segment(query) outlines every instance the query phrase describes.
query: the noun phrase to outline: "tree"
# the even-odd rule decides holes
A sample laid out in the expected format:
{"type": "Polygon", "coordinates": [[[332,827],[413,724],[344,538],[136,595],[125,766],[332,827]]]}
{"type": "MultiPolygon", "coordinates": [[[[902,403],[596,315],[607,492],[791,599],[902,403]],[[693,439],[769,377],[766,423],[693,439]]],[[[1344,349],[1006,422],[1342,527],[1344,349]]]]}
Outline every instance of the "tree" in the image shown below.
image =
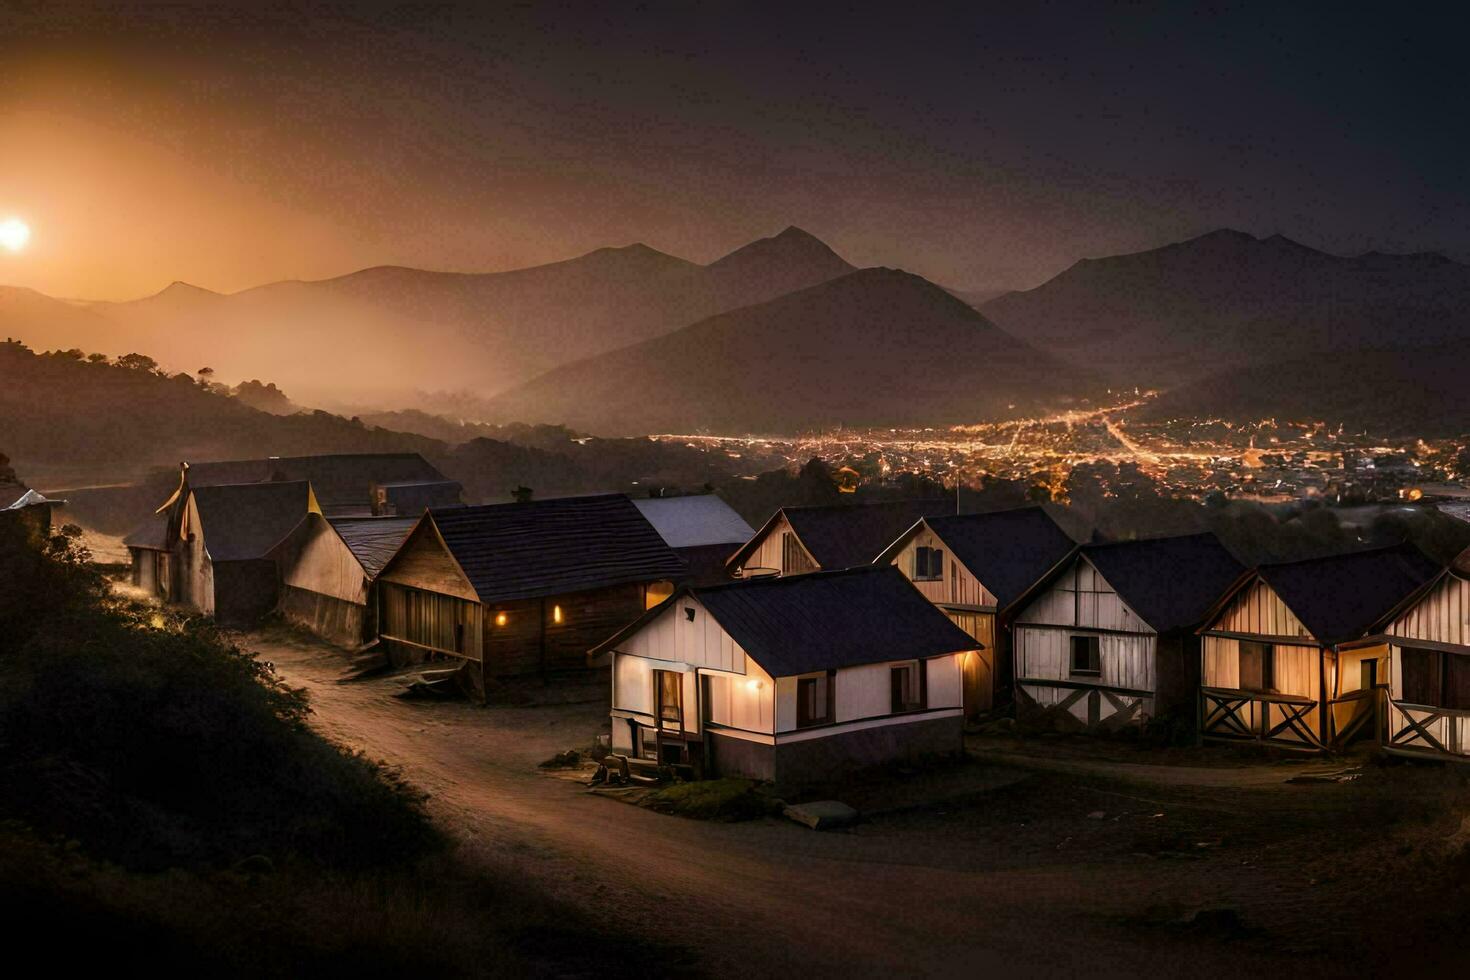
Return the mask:
{"type": "Polygon", "coordinates": [[[152,357],[134,352],[119,357],[116,362],[118,366],[126,369],[151,372],[157,369],[157,363],[152,357]]]}
{"type": "Polygon", "coordinates": [[[87,362],[95,364],[106,364],[109,360],[107,355],[102,353],[92,353],[87,356],[87,362]]]}
{"type": "Polygon", "coordinates": [[[202,383],[206,384],[211,381],[215,373],[212,367],[205,366],[201,368],[196,372],[202,383]]]}

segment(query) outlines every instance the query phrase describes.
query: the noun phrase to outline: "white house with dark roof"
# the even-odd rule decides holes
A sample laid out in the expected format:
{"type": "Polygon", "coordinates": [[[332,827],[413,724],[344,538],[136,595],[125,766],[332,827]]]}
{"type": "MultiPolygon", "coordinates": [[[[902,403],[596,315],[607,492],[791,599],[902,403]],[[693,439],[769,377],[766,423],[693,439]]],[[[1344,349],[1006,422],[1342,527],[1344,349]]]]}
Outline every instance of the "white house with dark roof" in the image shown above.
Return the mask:
{"type": "Polygon", "coordinates": [[[1035,506],[989,513],[924,517],[901,535],[876,559],[875,564],[892,564],[907,576],[919,591],[982,645],[964,660],[966,714],[991,710],[1000,691],[1009,686],[1010,670],[1006,632],[998,627],[998,619],[1025,591],[1071,553],[1076,544],[1042,507],[1035,506]]]}
{"type": "Polygon", "coordinates": [[[977,643],[916,591],[895,568],[868,566],[839,571],[680,589],[671,598],[591,651],[612,665],[611,720],[613,750],[633,757],[691,764],[709,774],[738,775],[794,785],[885,762],[960,751],[962,735],[962,659],[977,643]]]}

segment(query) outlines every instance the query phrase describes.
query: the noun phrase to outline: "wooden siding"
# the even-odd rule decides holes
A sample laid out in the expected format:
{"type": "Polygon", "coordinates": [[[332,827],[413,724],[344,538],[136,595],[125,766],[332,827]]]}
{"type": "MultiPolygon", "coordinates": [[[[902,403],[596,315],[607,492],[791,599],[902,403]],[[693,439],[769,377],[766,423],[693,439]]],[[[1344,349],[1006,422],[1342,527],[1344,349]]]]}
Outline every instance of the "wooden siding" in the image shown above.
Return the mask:
{"type": "Polygon", "coordinates": [[[483,607],[483,646],[486,674],[494,676],[510,676],[552,671],[587,669],[587,652],[645,613],[644,584],[634,583],[567,595],[502,603],[483,607]],[[561,622],[557,621],[557,609],[561,610],[561,622]]]}
{"type": "Polygon", "coordinates": [[[285,563],[283,582],[289,588],[317,594],[359,605],[366,604],[369,583],[361,564],[327,521],[321,516],[311,515],[295,552],[285,563]]]}
{"type": "Polygon", "coordinates": [[[180,527],[180,550],[181,568],[179,574],[179,598],[181,602],[192,606],[206,615],[215,615],[214,577],[213,569],[206,550],[202,526],[194,497],[189,495],[180,527]]]}
{"type": "Polygon", "coordinates": [[[289,621],[295,623],[334,644],[351,649],[363,643],[367,626],[368,612],[366,605],[287,585],[282,590],[280,613],[289,621]]]}
{"type": "Polygon", "coordinates": [[[1017,624],[1081,627],[1087,629],[1153,633],[1152,629],[1128,606],[1089,562],[1082,558],[1076,558],[1071,567],[1061,573],[1049,588],[1025,607],[1017,617],[1017,624]]]}
{"type": "Polygon", "coordinates": [[[820,566],[801,544],[789,522],[783,515],[768,532],[762,536],[758,545],[741,566],[742,569],[776,569],[782,574],[800,574],[819,570],[820,566]],[[784,553],[784,534],[791,534],[799,556],[794,564],[784,553]]]}
{"type": "Polygon", "coordinates": [[[1152,692],[1156,687],[1155,669],[1156,635],[1094,634],[1085,629],[1071,630],[1018,624],[1012,633],[1017,679],[1053,680],[1099,687],[1152,692]],[[1099,642],[1100,675],[1073,674],[1070,669],[1070,637],[1096,635],[1099,642]]]}
{"type": "MultiPolygon", "coordinates": [[[[1275,645],[1274,650],[1273,690],[1279,693],[1320,700],[1322,691],[1319,672],[1319,662],[1323,657],[1323,651],[1317,646],[1275,645]]],[[[1202,684],[1206,687],[1239,689],[1239,639],[1208,635],[1203,638],[1203,661],[1202,684]]],[[[1336,671],[1329,669],[1328,690],[1332,692],[1336,671]]],[[[1333,657],[1326,656],[1328,668],[1336,661],[1333,657]]]]}
{"type": "Polygon", "coordinates": [[[618,652],[656,660],[681,663],[739,674],[746,673],[749,663],[743,650],[693,596],[686,595],[666,609],[619,645],[618,652]]]}
{"type": "Polygon", "coordinates": [[[1451,574],[1445,576],[1439,583],[1398,618],[1387,630],[1390,635],[1409,639],[1465,646],[1470,653],[1470,581],[1451,574]]]}
{"type": "Polygon", "coordinates": [[[480,623],[482,612],[478,605],[450,595],[409,587],[395,582],[380,584],[382,611],[381,635],[390,640],[400,641],[431,651],[478,661],[482,658],[480,623]]]}
{"type": "Polygon", "coordinates": [[[1272,589],[1264,582],[1257,580],[1243,588],[1208,627],[1213,631],[1258,635],[1264,637],[1293,637],[1316,643],[1315,639],[1272,589]]]}
{"type": "Polygon", "coordinates": [[[429,592],[435,592],[471,601],[478,601],[478,596],[428,522],[423,520],[413,531],[379,576],[381,581],[392,582],[429,592]]]}
{"type": "Polygon", "coordinates": [[[997,599],[949,550],[945,544],[926,526],[894,557],[893,562],[931,602],[941,605],[945,604],[988,607],[993,609],[997,604],[997,599]],[[921,547],[938,548],[944,552],[942,579],[919,579],[915,578],[917,549],[921,547]]]}

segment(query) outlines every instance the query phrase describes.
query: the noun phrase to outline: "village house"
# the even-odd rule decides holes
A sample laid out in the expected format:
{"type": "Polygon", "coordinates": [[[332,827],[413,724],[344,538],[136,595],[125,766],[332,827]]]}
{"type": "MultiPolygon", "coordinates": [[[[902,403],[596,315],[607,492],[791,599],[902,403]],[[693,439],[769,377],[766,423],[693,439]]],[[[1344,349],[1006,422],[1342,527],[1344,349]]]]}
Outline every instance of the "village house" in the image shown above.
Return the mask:
{"type": "Polygon", "coordinates": [[[592,657],[612,664],[611,743],[615,752],[637,758],[692,765],[705,774],[741,776],[794,786],[883,762],[959,752],[962,744],[962,659],[976,642],[927,601],[895,568],[866,566],[839,571],[680,589],[673,597],[592,650],[592,657]]]}
{"type": "Polygon", "coordinates": [[[1381,619],[1435,576],[1438,566],[1411,545],[1405,545],[1261,566],[1244,573],[1223,595],[1204,624],[1199,712],[1201,735],[1209,740],[1252,740],[1300,750],[1317,751],[1342,746],[1357,736],[1374,736],[1375,689],[1389,681],[1390,649],[1383,637],[1371,638],[1381,619]]]}
{"type": "Polygon", "coordinates": [[[956,513],[956,502],[948,498],[863,504],[805,506],[781,508],[726,561],[733,579],[809,573],[820,570],[835,570],[869,564],[899,536],[921,518],[956,513]]]}
{"type": "Polygon", "coordinates": [[[466,665],[462,677],[483,697],[486,679],[586,669],[586,651],[668,596],[687,568],[625,495],[610,494],[431,510],[420,518],[378,576],[378,632],[395,661],[444,657],[466,665]]]}
{"type": "Polygon", "coordinates": [[[328,518],[314,512],[307,517],[305,527],[295,537],[291,554],[282,561],[281,614],[287,619],[340,646],[355,648],[374,638],[377,632],[375,579],[418,521],[415,517],[372,517],[328,518]]]}
{"type": "Polygon", "coordinates": [[[1371,640],[1388,642],[1389,668],[1385,675],[1380,666],[1371,679],[1387,693],[1380,744],[1390,754],[1470,761],[1470,549],[1433,577],[1387,618],[1384,630],[1371,640]]]}
{"type": "MultiPolygon", "coordinates": [[[[64,505],[65,501],[50,498],[17,482],[0,482],[0,520],[15,521],[26,527],[29,533],[42,536],[49,534],[53,523],[54,508],[64,505]]],[[[5,458],[0,455],[0,463],[5,458]]]]}
{"type": "Polygon", "coordinates": [[[664,540],[688,566],[685,580],[690,584],[705,585],[717,584],[731,579],[725,563],[730,554],[753,535],[753,529],[723,500],[712,494],[634,499],[633,503],[664,540]]]}
{"type": "Polygon", "coordinates": [[[199,487],[190,491],[180,519],[175,555],[178,559],[175,600],[190,605],[226,625],[245,625],[275,610],[280,598],[280,577],[283,560],[294,551],[292,539],[312,513],[321,514],[309,482],[294,481],[199,487]]]}
{"type": "Polygon", "coordinates": [[[1076,544],[1040,506],[988,513],[921,518],[877,557],[876,564],[894,564],[930,600],[982,646],[964,658],[964,704],[967,716],[990,710],[1008,684],[1011,675],[1005,631],[996,629],[998,614],[1017,600],[1028,588],[1071,554],[1076,544]]]}
{"type": "Polygon", "coordinates": [[[1023,594],[1005,618],[1010,625],[1017,701],[1021,708],[1065,712],[1087,729],[1110,730],[1156,717],[1193,718],[1198,687],[1200,638],[1194,633],[1218,598],[1244,570],[1212,533],[1121,542],[1083,545],[1023,594]]]}
{"type": "Polygon", "coordinates": [[[130,552],[133,584],[168,602],[177,599],[186,592],[181,582],[180,525],[193,489],[274,482],[309,482],[322,516],[418,516],[429,506],[453,506],[462,503],[460,485],[448,479],[417,453],[382,453],[281,457],[181,464],[178,484],[170,497],[161,504],[156,513],[123,538],[130,552]]]}

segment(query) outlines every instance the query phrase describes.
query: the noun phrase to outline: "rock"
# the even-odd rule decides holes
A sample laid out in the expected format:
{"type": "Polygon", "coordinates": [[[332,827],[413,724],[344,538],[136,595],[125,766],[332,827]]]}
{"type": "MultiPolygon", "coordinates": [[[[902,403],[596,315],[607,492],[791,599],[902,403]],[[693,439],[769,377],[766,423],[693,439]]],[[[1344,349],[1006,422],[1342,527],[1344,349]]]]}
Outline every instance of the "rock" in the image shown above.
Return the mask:
{"type": "Polygon", "coordinates": [[[838,801],[827,800],[786,806],[782,815],[815,830],[829,830],[850,826],[858,822],[860,815],[855,809],[838,801]]]}
{"type": "Polygon", "coordinates": [[[1106,817],[1105,811],[1093,811],[1087,814],[1088,819],[1100,820],[1106,817]]]}

